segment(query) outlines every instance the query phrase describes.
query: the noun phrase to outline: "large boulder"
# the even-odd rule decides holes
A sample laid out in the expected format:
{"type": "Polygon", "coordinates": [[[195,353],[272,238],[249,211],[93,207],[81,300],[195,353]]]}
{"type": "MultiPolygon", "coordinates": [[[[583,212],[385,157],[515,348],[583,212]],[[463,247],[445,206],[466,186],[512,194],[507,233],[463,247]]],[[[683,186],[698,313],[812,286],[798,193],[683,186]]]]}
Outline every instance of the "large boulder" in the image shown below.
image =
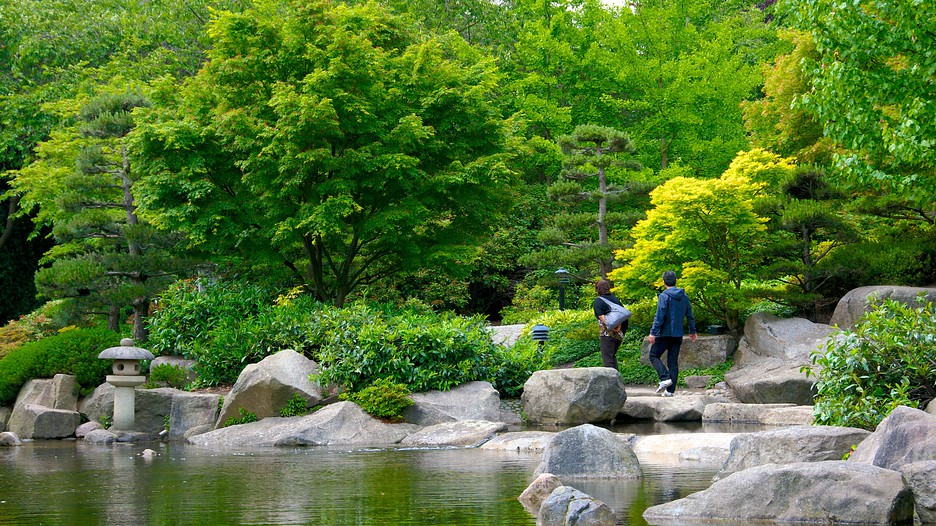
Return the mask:
{"type": "Polygon", "coordinates": [[[439,391],[435,390],[423,393],[414,393],[410,396],[414,404],[403,411],[404,420],[410,423],[426,426],[462,420],[483,420],[495,422],[503,422],[511,424],[520,422],[519,415],[502,410],[499,393],[489,382],[475,381],[462,384],[448,391],[439,391]]]}
{"type": "Polygon", "coordinates": [[[534,372],[525,384],[521,400],[527,421],[532,423],[573,425],[577,424],[610,421],[616,416],[627,399],[625,387],[618,371],[611,368],[600,367],[542,370],[534,372]]]}
{"type": "Polygon", "coordinates": [[[542,502],[537,519],[536,526],[613,526],[617,523],[614,511],[604,503],[574,488],[566,486],[559,486],[542,502]]]}
{"type": "Polygon", "coordinates": [[[812,405],[814,396],[813,379],[808,377],[801,369],[802,364],[769,357],[740,368],[733,368],[725,374],[725,382],[740,402],[751,404],[766,404],[789,403],[799,405],[812,405]]]}
{"type": "Polygon", "coordinates": [[[214,394],[204,394],[184,392],[179,392],[172,396],[169,423],[169,440],[179,440],[213,430],[219,410],[220,395],[214,394]]]}
{"type": "Polygon", "coordinates": [[[113,418],[115,386],[107,383],[103,383],[94,389],[92,393],[80,400],[78,407],[78,411],[90,421],[100,421],[113,418]]]}
{"type": "Polygon", "coordinates": [[[900,473],[870,465],[839,461],[824,461],[789,464],[769,464],[737,472],[716,482],[706,490],[692,494],[685,498],[649,508],[644,513],[644,518],[654,524],[684,520],[729,520],[750,522],[761,521],[798,523],[839,524],[858,523],[872,525],[912,524],[914,507],[912,495],[903,482],[900,473]]]}
{"type": "Polygon", "coordinates": [[[631,446],[609,430],[589,424],[584,424],[556,433],[546,449],[541,462],[535,471],[535,475],[551,473],[563,479],[591,479],[636,478],[641,476],[640,464],[631,446]]]}
{"type": "Polygon", "coordinates": [[[266,418],[256,422],[232,426],[189,437],[187,443],[199,446],[218,448],[243,448],[280,446],[285,447],[301,446],[352,445],[385,446],[399,443],[403,438],[417,430],[418,426],[410,424],[387,424],[370,416],[354,403],[344,401],[329,405],[309,415],[289,418],[275,417],[266,418]]]}
{"type": "Polygon", "coordinates": [[[19,391],[15,405],[26,404],[38,405],[53,409],[58,409],[72,411],[77,411],[78,393],[78,385],[73,375],[57,374],[51,379],[35,379],[27,381],[19,391]]]}
{"type": "Polygon", "coordinates": [[[790,464],[798,462],[813,462],[831,460],[840,460],[871,433],[865,430],[856,428],[817,426],[792,426],[780,429],[741,434],[732,439],[728,458],[716,478],[723,478],[732,473],[767,464],[790,464]]]}
{"type": "Polygon", "coordinates": [[[701,421],[705,406],[713,400],[711,397],[695,396],[655,397],[645,396],[635,396],[627,399],[619,414],[626,419],[635,420],[676,421],[701,421]]]}
{"type": "Polygon", "coordinates": [[[875,298],[878,302],[889,299],[914,307],[919,306],[917,299],[921,294],[926,302],[936,302],[936,288],[921,288],[887,285],[889,286],[869,286],[857,288],[850,291],[839,301],[829,323],[843,330],[852,328],[857,321],[870,310],[871,299],[875,298]]]}
{"type": "Polygon", "coordinates": [[[173,388],[157,388],[153,389],[135,389],[135,406],[134,431],[150,435],[157,435],[166,430],[170,417],[174,397],[178,394],[186,392],[173,388]]]}
{"type": "Polygon", "coordinates": [[[861,442],[849,458],[849,462],[870,464],[892,470],[900,470],[904,465],[920,461],[936,459],[936,417],[920,410],[899,405],[879,424],[874,432],[861,442]]]}
{"type": "Polygon", "coordinates": [[[14,408],[8,424],[9,430],[21,438],[34,439],[56,439],[74,436],[75,431],[80,423],[80,414],[76,411],[60,409],[52,409],[45,406],[34,404],[19,404],[14,408]]]}
{"type": "Polygon", "coordinates": [[[307,406],[313,406],[322,400],[322,389],[310,380],[310,375],[317,374],[319,369],[317,364],[293,350],[287,349],[267,357],[255,364],[246,365],[225,400],[215,427],[220,429],[229,418],[239,418],[241,409],[254,414],[260,419],[272,416],[278,416],[289,400],[297,394],[306,400],[307,406]]]}
{"type": "Polygon", "coordinates": [[[923,524],[936,524],[936,460],[929,460],[903,465],[900,470],[902,475],[913,495],[917,513],[923,524]]]}
{"type": "Polygon", "coordinates": [[[562,485],[558,477],[549,473],[543,473],[538,476],[521,494],[518,498],[525,510],[535,516],[538,515],[542,504],[546,499],[554,490],[562,485]]]}
{"type": "MultiPolygon", "coordinates": [[[[738,346],[738,339],[730,334],[714,335],[700,334],[695,343],[686,338],[681,346],[678,362],[680,370],[695,368],[709,368],[724,364],[734,353],[738,346]]],[[[649,358],[650,344],[646,337],[641,344],[641,353],[640,362],[646,365],[650,364],[649,358]]]]}
{"type": "Polygon", "coordinates": [[[407,436],[400,442],[402,446],[421,447],[476,447],[491,439],[496,433],[507,429],[506,424],[499,422],[492,422],[480,420],[461,420],[456,422],[446,422],[426,427],[407,436]]]}
{"type": "Polygon", "coordinates": [[[789,363],[804,364],[809,363],[811,352],[824,342],[836,330],[828,325],[815,323],[802,318],[780,318],[767,312],[757,312],[748,317],[745,323],[743,342],[739,346],[735,364],[743,366],[762,358],[776,358],[789,363]]]}
{"type": "Polygon", "coordinates": [[[706,405],[702,419],[703,423],[742,423],[784,426],[797,425],[809,425],[814,421],[813,408],[809,406],[800,406],[788,403],[768,404],[714,403],[706,405]]]}

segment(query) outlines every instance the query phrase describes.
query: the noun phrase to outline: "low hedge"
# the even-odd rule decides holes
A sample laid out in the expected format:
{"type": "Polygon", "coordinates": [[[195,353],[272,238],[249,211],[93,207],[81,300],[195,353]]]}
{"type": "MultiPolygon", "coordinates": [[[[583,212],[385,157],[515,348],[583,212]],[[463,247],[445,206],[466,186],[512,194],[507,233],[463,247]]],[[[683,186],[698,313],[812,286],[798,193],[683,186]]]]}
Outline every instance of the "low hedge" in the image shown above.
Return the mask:
{"type": "Polygon", "coordinates": [[[51,378],[56,374],[70,374],[75,376],[81,390],[81,394],[86,394],[102,383],[112,367],[112,361],[98,359],[97,355],[106,348],[119,345],[120,334],[103,328],[80,328],[66,331],[37,341],[25,343],[13,350],[0,361],[0,406],[14,402],[22,386],[31,379],[51,378]]]}

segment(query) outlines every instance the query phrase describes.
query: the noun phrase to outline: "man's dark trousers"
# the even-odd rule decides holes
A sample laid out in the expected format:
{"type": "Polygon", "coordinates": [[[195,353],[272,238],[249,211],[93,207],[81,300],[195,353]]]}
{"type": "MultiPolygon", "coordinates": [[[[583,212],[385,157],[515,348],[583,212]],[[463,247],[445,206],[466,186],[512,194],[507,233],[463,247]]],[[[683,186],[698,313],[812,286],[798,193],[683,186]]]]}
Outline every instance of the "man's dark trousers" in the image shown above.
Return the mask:
{"type": "Polygon", "coordinates": [[[665,336],[657,336],[654,343],[651,347],[649,355],[650,362],[656,371],[661,380],[671,379],[672,383],[666,390],[670,392],[674,392],[678,378],[678,361],[679,353],[683,337],[665,336]],[[667,364],[664,368],[661,358],[663,352],[667,352],[667,364]]]}

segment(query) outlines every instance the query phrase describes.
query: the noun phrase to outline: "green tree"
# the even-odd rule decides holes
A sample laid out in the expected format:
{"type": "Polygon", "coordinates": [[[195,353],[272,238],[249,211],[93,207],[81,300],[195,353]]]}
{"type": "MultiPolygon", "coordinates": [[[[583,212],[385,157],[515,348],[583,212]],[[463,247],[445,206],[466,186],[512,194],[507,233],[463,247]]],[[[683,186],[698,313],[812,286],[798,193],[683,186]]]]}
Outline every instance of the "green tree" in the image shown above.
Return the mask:
{"type": "MultiPolygon", "coordinates": [[[[0,206],[4,211],[0,235],[0,260],[4,261],[0,287],[8,294],[1,318],[7,316],[5,309],[18,303],[25,306],[17,314],[31,310],[36,292],[32,278],[40,255],[47,251],[59,187],[61,172],[43,173],[37,181],[23,182],[20,170],[38,160],[37,144],[53,140],[50,135],[57,126],[70,127],[79,107],[100,90],[98,86],[108,83],[125,87],[165,74],[184,75],[195,73],[203,59],[204,42],[203,27],[212,7],[238,8],[245,0],[191,0],[183,4],[172,0],[105,0],[90,2],[79,0],[0,0],[0,178],[0,206]],[[20,190],[25,183],[31,188],[28,196],[20,190]],[[17,295],[30,301],[17,301],[17,295]]],[[[74,168],[74,158],[62,165],[74,168]]],[[[63,153],[67,146],[52,147],[63,153]]]]}
{"type": "Polygon", "coordinates": [[[283,266],[317,298],[342,305],[354,289],[424,264],[454,263],[472,252],[503,203],[499,190],[512,179],[503,162],[503,122],[489,101],[498,78],[492,63],[455,34],[421,40],[403,20],[373,3],[357,6],[298,0],[290,2],[260,1],[242,14],[220,13],[208,28],[214,46],[202,71],[183,86],[165,84],[159,106],[135,136],[148,172],[141,187],[145,205],[170,226],[187,230],[195,243],[215,253],[240,255],[263,267],[283,266]]]}
{"type": "Polygon", "coordinates": [[[796,98],[810,91],[811,86],[803,67],[804,62],[817,60],[818,56],[815,45],[809,33],[781,29],[780,35],[783,40],[792,43],[793,49],[777,57],[774,62],[761,65],[764,77],[763,97],[742,102],[745,127],[750,134],[751,143],[755,146],[774,152],[782,156],[792,156],[800,163],[810,163],[827,164],[831,159],[833,143],[823,135],[822,125],[813,114],[795,103],[796,98]]]}
{"type": "Polygon", "coordinates": [[[775,53],[776,31],[763,22],[763,14],[747,4],[717,0],[698,2],[679,0],[663,0],[658,2],[635,2],[619,9],[615,25],[602,35],[602,46],[609,50],[609,60],[614,66],[616,88],[603,94],[609,125],[629,131],[640,153],[639,160],[645,165],[665,170],[674,160],[692,168],[703,177],[717,177],[728,165],[735,154],[748,146],[739,105],[763,82],[757,64],[775,53]]]}
{"type": "Polygon", "coordinates": [[[635,148],[629,137],[619,130],[591,125],[576,126],[572,134],[559,137],[558,142],[564,155],[562,179],[549,187],[547,194],[552,198],[576,203],[572,208],[555,216],[551,223],[560,244],[578,253],[572,266],[590,275],[597,274],[604,278],[611,271],[614,248],[610,240],[611,229],[624,223],[628,219],[623,213],[612,214],[608,206],[630,196],[631,191],[624,176],[627,170],[640,170],[641,166],[631,158],[635,148]],[[585,237],[579,235],[583,229],[589,231],[585,237]]]}
{"type": "Polygon", "coordinates": [[[792,26],[812,35],[819,57],[805,64],[812,88],[798,99],[815,114],[823,126],[825,135],[849,150],[836,156],[836,165],[856,189],[890,193],[902,198],[921,210],[923,216],[933,218],[936,212],[936,91],[933,87],[936,64],[936,4],[929,2],[862,0],[843,4],[829,0],[791,0],[782,4],[792,26]]]}
{"type": "Polygon", "coordinates": [[[753,277],[762,260],[762,246],[766,220],[754,211],[754,197],[765,186],[742,175],[726,172],[721,178],[708,180],[679,176],[671,178],[650,193],[653,207],[631,232],[634,247],[617,251],[616,256],[625,265],[611,272],[609,277],[630,297],[644,297],[649,291],[658,289],[663,271],[670,269],[679,271],[681,281],[698,306],[724,322],[733,333],[739,330],[739,314],[745,300],[742,285],[745,280],[753,277]]]}
{"type": "Polygon", "coordinates": [[[39,145],[36,161],[20,171],[17,189],[31,201],[40,199],[31,193],[54,192],[54,206],[47,204],[43,213],[50,215],[57,244],[44,258],[52,264],[40,269],[36,276],[37,289],[46,298],[71,298],[78,308],[86,312],[101,311],[108,316],[109,329],[118,330],[122,306],[132,306],[134,317],[133,335],[139,342],[147,339],[144,327],[151,295],[165,286],[184,267],[168,252],[179,237],[158,232],[137,213],[133,190],[136,177],[129,160],[126,138],[133,126],[132,109],[150,104],[142,95],[127,92],[99,96],[82,107],[75,125],[56,132],[51,141],[39,145]]]}

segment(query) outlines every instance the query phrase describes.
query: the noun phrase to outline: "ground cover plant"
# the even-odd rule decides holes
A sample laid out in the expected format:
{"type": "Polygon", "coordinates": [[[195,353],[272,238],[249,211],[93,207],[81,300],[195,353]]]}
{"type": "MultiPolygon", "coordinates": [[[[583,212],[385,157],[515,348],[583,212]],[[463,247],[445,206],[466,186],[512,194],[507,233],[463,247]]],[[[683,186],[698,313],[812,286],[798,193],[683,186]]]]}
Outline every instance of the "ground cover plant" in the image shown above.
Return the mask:
{"type": "Polygon", "coordinates": [[[916,307],[908,306],[893,300],[884,300],[859,320],[853,328],[831,335],[823,347],[813,353],[811,358],[812,364],[804,369],[816,378],[815,423],[819,425],[849,426],[873,430],[896,406],[921,407],[936,397],[936,310],[933,303],[926,303],[916,307]]]}

